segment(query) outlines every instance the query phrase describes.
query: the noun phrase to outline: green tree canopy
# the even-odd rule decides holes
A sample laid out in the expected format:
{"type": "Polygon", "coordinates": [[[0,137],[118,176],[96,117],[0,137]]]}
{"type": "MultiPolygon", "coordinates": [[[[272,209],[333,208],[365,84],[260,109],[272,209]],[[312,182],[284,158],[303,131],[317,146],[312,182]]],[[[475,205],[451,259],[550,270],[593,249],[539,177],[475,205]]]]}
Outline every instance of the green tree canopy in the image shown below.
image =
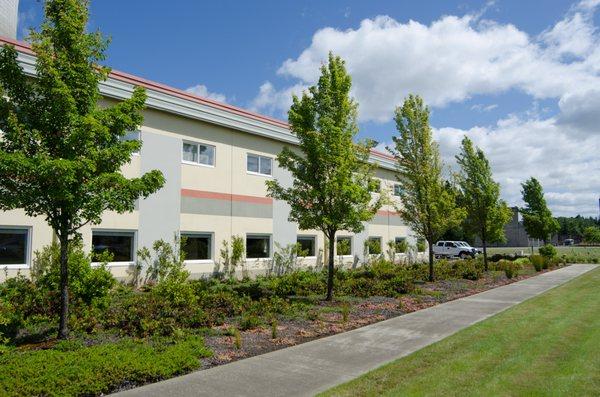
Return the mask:
{"type": "Polygon", "coordinates": [[[295,96],[288,114],[291,131],[298,138],[300,152],[285,146],[277,158],[279,165],[290,172],[293,178],[292,186],[286,187],[276,180],[267,182],[269,195],[273,198],[286,201],[291,207],[289,220],[298,223],[301,230],[312,229],[322,230],[328,241],[328,266],[329,270],[327,300],[332,299],[333,285],[335,234],[340,230],[359,232],[364,229],[363,222],[370,220],[381,205],[379,201],[373,201],[369,188],[372,183],[373,166],[368,161],[371,143],[358,143],[353,140],[358,132],[357,121],[357,104],[350,98],[351,78],[345,70],[344,60],[329,53],[328,65],[323,65],[317,85],[313,86],[299,98],[295,96]]]}
{"type": "Polygon", "coordinates": [[[523,199],[526,204],[526,207],[519,209],[523,216],[523,224],[529,236],[533,238],[541,239],[546,243],[548,239],[560,229],[560,225],[557,220],[553,218],[552,214],[545,200],[542,186],[536,178],[532,177],[522,184],[522,191],[523,199]]]}
{"type": "Polygon", "coordinates": [[[433,265],[433,244],[449,229],[460,224],[464,216],[464,210],[457,206],[455,196],[442,177],[442,165],[437,144],[433,141],[431,129],[429,123],[429,109],[425,106],[421,97],[410,94],[401,107],[396,108],[395,120],[399,135],[392,138],[396,147],[387,149],[393,153],[396,159],[397,167],[396,175],[401,188],[400,192],[401,204],[397,210],[406,223],[420,236],[427,240],[429,247],[429,279],[434,280],[433,265]]]}
{"type": "Polygon", "coordinates": [[[512,212],[506,202],[500,199],[500,185],[494,181],[490,165],[482,150],[474,146],[471,140],[465,136],[462,141],[461,152],[456,157],[460,170],[457,176],[459,191],[458,195],[459,203],[466,211],[466,217],[463,224],[466,231],[482,239],[485,270],[488,271],[487,252],[487,243],[491,243],[506,240],[504,226],[511,220],[512,212]]]}
{"type": "Polygon", "coordinates": [[[59,337],[67,337],[68,289],[67,255],[69,242],[78,237],[78,230],[87,223],[99,223],[104,212],[109,210],[121,213],[133,210],[136,198],[146,197],[160,188],[164,182],[161,171],[152,171],[138,178],[128,179],[121,174],[121,167],[129,162],[133,152],[140,150],[141,142],[121,140],[125,134],[136,129],[142,122],[142,111],[146,96],[143,89],[136,88],[131,98],[108,108],[97,105],[100,98],[99,83],[107,78],[110,69],[98,65],[103,59],[107,43],[99,33],[86,33],[88,18],[88,3],[83,0],[47,0],[45,7],[45,18],[40,31],[31,33],[32,48],[36,55],[36,78],[28,77],[17,62],[17,53],[13,46],[4,46],[0,51],[0,128],[3,132],[0,142],[0,210],[23,208],[28,216],[43,216],[59,238],[61,249],[61,313],[59,337]]]}

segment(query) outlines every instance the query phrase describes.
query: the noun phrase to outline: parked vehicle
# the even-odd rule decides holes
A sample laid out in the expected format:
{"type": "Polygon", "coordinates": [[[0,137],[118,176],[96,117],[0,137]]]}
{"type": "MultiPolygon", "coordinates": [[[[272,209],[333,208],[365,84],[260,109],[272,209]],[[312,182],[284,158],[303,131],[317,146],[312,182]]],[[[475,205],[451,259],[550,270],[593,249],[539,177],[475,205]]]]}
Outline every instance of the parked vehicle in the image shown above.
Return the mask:
{"type": "Polygon", "coordinates": [[[457,257],[463,259],[470,258],[468,257],[474,258],[480,251],[472,247],[467,243],[463,241],[438,241],[433,248],[434,255],[437,257],[444,257],[448,258],[457,257]]]}

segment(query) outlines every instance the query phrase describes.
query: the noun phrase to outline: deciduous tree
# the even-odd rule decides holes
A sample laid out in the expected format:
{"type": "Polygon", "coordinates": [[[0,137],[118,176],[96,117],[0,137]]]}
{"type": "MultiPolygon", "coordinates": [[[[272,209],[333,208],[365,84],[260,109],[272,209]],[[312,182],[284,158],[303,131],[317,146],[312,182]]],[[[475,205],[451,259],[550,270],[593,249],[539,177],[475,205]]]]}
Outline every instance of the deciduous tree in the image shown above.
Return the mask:
{"type": "Polygon", "coordinates": [[[432,140],[432,133],[429,123],[429,110],[424,104],[421,97],[410,94],[401,107],[396,108],[395,120],[399,135],[392,138],[396,147],[388,148],[393,154],[396,159],[397,167],[396,176],[401,187],[400,192],[401,204],[397,210],[404,221],[420,236],[427,240],[429,247],[429,280],[434,281],[433,256],[433,244],[449,229],[459,224],[464,217],[464,210],[457,206],[455,196],[452,191],[448,189],[442,175],[442,165],[437,144],[432,140]]]}
{"type": "Polygon", "coordinates": [[[31,33],[32,48],[36,55],[36,78],[28,77],[18,63],[16,50],[11,45],[0,49],[0,128],[3,132],[0,142],[0,210],[24,209],[28,216],[43,216],[54,231],[60,243],[60,291],[61,311],[58,337],[64,339],[67,335],[69,273],[67,265],[67,257],[70,243],[79,237],[79,229],[87,223],[99,223],[104,212],[109,210],[121,213],[133,210],[136,198],[146,197],[160,188],[165,183],[160,171],[152,171],[138,178],[126,179],[119,170],[130,161],[131,154],[140,150],[141,142],[121,140],[126,133],[140,126],[146,96],[143,89],[136,88],[131,98],[109,107],[99,107],[99,83],[107,78],[110,69],[100,66],[107,43],[99,33],[87,33],[88,3],[83,0],[47,0],[45,7],[45,18],[40,31],[31,33]]]}
{"type": "Polygon", "coordinates": [[[460,171],[457,175],[459,194],[458,192],[459,203],[466,211],[466,216],[463,225],[467,232],[477,236],[481,239],[483,247],[484,263],[485,270],[488,271],[487,244],[506,240],[504,226],[511,220],[512,212],[506,202],[500,199],[500,185],[494,181],[490,165],[482,150],[474,146],[471,140],[465,136],[462,141],[461,152],[456,156],[457,162],[460,167],[460,171]]]}
{"type": "Polygon", "coordinates": [[[522,184],[522,191],[523,199],[526,204],[526,207],[519,209],[523,216],[523,222],[525,229],[530,237],[540,239],[546,244],[549,238],[560,229],[560,225],[557,220],[553,218],[552,213],[548,207],[545,199],[542,186],[536,178],[532,177],[522,184]]]}
{"type": "Polygon", "coordinates": [[[286,201],[291,207],[289,220],[299,224],[300,229],[317,229],[323,232],[328,242],[328,265],[327,300],[332,300],[333,288],[335,236],[340,229],[358,233],[364,228],[363,222],[370,220],[380,206],[379,200],[373,201],[369,188],[372,183],[373,166],[368,161],[371,143],[359,143],[354,140],[358,131],[357,122],[357,104],[350,98],[351,78],[346,71],[343,60],[330,54],[327,65],[323,65],[318,83],[302,94],[301,98],[294,96],[288,115],[291,131],[298,138],[300,153],[286,146],[277,157],[279,165],[290,172],[293,178],[292,187],[285,187],[277,180],[267,182],[269,195],[273,198],[286,201]]]}

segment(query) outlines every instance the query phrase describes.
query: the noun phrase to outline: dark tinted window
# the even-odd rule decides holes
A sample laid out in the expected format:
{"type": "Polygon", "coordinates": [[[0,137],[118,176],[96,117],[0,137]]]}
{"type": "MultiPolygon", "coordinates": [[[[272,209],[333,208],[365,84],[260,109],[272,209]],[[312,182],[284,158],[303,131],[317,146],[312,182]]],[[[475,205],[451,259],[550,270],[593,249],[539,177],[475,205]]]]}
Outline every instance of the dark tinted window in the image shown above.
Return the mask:
{"type": "Polygon", "coordinates": [[[107,251],[113,255],[112,261],[117,262],[129,262],[133,261],[133,233],[107,232],[93,232],[92,237],[92,248],[94,254],[99,254],[107,251]]]}
{"type": "Polygon", "coordinates": [[[369,237],[368,242],[368,250],[369,254],[377,254],[375,255],[381,254],[382,250],[381,242],[381,238],[379,237],[369,237]]]}
{"type": "Polygon", "coordinates": [[[352,250],[351,243],[351,237],[347,237],[343,236],[345,237],[337,237],[337,241],[336,248],[337,255],[351,255],[351,248],[352,250]]]}
{"type": "Polygon", "coordinates": [[[27,260],[27,241],[28,233],[27,229],[0,229],[0,265],[26,264],[27,260]]]}
{"type": "Polygon", "coordinates": [[[297,242],[300,246],[300,250],[303,251],[299,254],[302,256],[315,256],[315,237],[305,236],[300,236],[297,238],[297,242]]]}
{"type": "Polygon", "coordinates": [[[270,236],[246,236],[246,257],[251,259],[254,258],[266,258],[270,257],[270,236]]]}
{"type": "Polygon", "coordinates": [[[181,234],[185,238],[185,242],[183,246],[183,249],[185,253],[185,260],[206,260],[211,259],[211,234],[181,234]]]}

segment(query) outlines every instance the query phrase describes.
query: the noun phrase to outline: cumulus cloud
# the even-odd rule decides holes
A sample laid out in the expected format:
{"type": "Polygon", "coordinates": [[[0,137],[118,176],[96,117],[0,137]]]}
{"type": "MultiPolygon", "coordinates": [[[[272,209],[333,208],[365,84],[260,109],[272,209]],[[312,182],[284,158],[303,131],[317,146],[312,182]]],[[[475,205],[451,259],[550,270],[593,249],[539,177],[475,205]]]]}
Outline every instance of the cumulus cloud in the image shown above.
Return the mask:
{"type": "MultiPolygon", "coordinates": [[[[309,46],[296,57],[285,60],[276,72],[290,84],[277,88],[270,82],[264,83],[253,103],[255,109],[282,116],[289,107],[291,95],[314,83],[318,77],[319,68],[330,50],[345,59],[353,81],[353,94],[359,103],[360,121],[388,122],[392,119],[395,106],[400,105],[408,93],[419,93],[432,108],[463,102],[476,95],[491,95],[514,90],[530,95],[533,108],[504,117],[491,126],[478,126],[465,130],[444,126],[436,126],[434,133],[446,163],[454,166],[462,137],[466,134],[487,153],[497,178],[502,185],[503,197],[512,205],[521,205],[520,183],[532,175],[541,180],[547,194],[547,200],[556,214],[596,216],[600,188],[600,110],[600,38],[593,18],[600,0],[584,0],[571,7],[562,20],[536,35],[530,35],[511,24],[482,19],[482,13],[459,16],[444,16],[427,25],[412,20],[404,23],[387,16],[365,19],[354,29],[342,30],[326,27],[315,32],[309,46]],[[538,100],[556,100],[558,105],[556,115],[537,106],[538,100]]],[[[494,110],[495,105],[474,104],[470,111],[483,112],[494,110]]]]}
{"type": "Polygon", "coordinates": [[[185,91],[198,96],[225,103],[227,102],[227,98],[224,94],[212,92],[210,92],[206,86],[201,84],[200,84],[187,88],[185,91]]]}
{"type": "Polygon", "coordinates": [[[600,85],[600,79],[597,74],[600,58],[597,35],[592,16],[597,2],[587,1],[570,10],[563,20],[534,38],[513,25],[480,19],[478,15],[445,16],[427,25],[411,20],[404,24],[386,15],[363,20],[356,29],[340,30],[328,27],[319,30],[314,34],[311,44],[297,58],[285,60],[276,73],[296,82],[290,86],[277,89],[269,82],[271,100],[256,106],[259,110],[274,112],[285,109],[290,100],[286,95],[291,88],[313,84],[317,79],[320,65],[331,51],[343,57],[353,78],[353,94],[360,104],[359,114],[362,121],[388,121],[392,116],[394,107],[402,102],[409,92],[420,93],[431,107],[441,107],[467,99],[474,95],[494,94],[515,88],[536,98],[560,98],[565,94],[600,85]],[[577,59],[563,59],[568,55],[577,59]]]}
{"type": "Polygon", "coordinates": [[[512,205],[522,205],[520,183],[532,176],[538,177],[546,192],[546,199],[556,215],[573,215],[578,214],[596,216],[598,212],[597,206],[600,183],[600,163],[598,159],[598,148],[600,148],[600,134],[591,135],[583,139],[572,139],[566,127],[559,125],[554,117],[543,119],[525,119],[514,116],[510,116],[489,127],[476,127],[466,130],[447,127],[434,130],[434,137],[439,143],[442,156],[446,164],[456,168],[455,155],[460,151],[460,142],[465,134],[483,149],[490,160],[496,178],[502,187],[502,196],[512,205]]]}

